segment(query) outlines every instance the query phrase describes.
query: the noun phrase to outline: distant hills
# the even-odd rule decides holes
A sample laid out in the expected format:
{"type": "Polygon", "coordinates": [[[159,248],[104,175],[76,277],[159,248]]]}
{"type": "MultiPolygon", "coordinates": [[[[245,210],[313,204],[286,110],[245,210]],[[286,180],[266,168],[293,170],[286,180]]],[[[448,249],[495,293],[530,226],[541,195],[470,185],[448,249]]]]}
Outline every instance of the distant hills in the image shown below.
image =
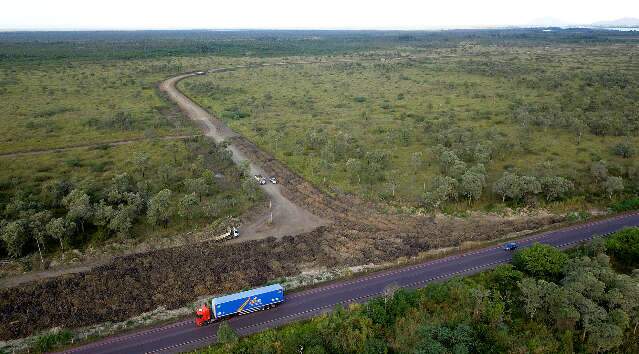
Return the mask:
{"type": "Polygon", "coordinates": [[[639,27],[639,18],[633,18],[629,17],[612,20],[604,21],[600,21],[589,24],[569,23],[557,18],[551,17],[542,17],[533,20],[527,25],[533,27],[604,27],[639,27]]]}
{"type": "Polygon", "coordinates": [[[629,18],[623,18],[610,21],[601,21],[593,23],[592,24],[593,26],[600,27],[639,27],[639,18],[633,18],[627,17],[629,18]]]}

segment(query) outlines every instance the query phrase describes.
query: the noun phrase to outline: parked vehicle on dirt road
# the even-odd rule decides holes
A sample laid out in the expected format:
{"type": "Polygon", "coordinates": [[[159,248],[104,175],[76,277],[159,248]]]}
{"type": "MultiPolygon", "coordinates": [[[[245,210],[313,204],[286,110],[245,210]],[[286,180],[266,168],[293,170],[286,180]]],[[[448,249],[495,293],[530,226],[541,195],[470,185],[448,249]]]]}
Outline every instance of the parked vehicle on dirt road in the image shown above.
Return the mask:
{"type": "Polygon", "coordinates": [[[278,183],[276,178],[275,176],[271,176],[270,178],[269,176],[269,181],[274,184],[277,184],[278,183]]]}
{"type": "Polygon", "coordinates": [[[213,240],[217,241],[221,241],[229,239],[231,239],[239,237],[239,229],[236,227],[231,227],[227,232],[218,236],[213,240]]]}
{"type": "Polygon", "coordinates": [[[279,283],[250,290],[219,297],[212,299],[210,307],[205,303],[196,310],[196,318],[195,320],[196,326],[202,326],[231,316],[244,314],[271,308],[284,301],[284,289],[279,283]]]}
{"type": "Polygon", "coordinates": [[[260,175],[255,175],[254,177],[258,183],[259,184],[261,185],[265,185],[267,182],[266,178],[265,178],[260,175]]]}

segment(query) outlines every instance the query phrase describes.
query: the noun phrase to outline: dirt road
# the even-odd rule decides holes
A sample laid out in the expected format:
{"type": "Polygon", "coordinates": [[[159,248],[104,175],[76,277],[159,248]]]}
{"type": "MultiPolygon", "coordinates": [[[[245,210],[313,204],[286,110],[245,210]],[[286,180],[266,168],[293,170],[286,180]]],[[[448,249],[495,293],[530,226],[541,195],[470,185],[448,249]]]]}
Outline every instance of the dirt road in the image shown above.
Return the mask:
{"type": "MultiPolygon", "coordinates": [[[[255,217],[246,225],[241,225],[241,237],[233,241],[238,242],[269,237],[281,237],[287,235],[294,235],[311,231],[320,226],[328,224],[326,220],[315,215],[291,201],[283,195],[281,189],[282,185],[268,183],[261,187],[270,199],[271,208],[264,210],[264,213],[255,217]]],[[[250,161],[244,153],[231,141],[239,135],[230,129],[221,121],[195,103],[183,94],[176,88],[176,84],[181,80],[195,74],[185,74],[166,80],[160,84],[160,88],[189,118],[197,123],[203,130],[205,135],[211,137],[218,143],[225,141],[231,142],[228,146],[228,150],[232,152],[232,158],[235,163],[239,164],[244,161],[249,161],[250,174],[267,176],[265,170],[255,161],[250,161]]]]}

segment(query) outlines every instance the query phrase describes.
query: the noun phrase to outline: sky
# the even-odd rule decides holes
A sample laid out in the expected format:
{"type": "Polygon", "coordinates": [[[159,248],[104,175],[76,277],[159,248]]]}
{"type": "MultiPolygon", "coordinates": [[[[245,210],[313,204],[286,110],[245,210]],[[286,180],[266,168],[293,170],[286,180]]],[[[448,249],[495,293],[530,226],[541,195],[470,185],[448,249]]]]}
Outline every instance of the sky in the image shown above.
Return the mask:
{"type": "Polygon", "coordinates": [[[639,0],[421,0],[250,0],[34,0],[3,0],[0,9],[0,29],[8,30],[83,29],[412,29],[457,28],[527,25],[550,22],[561,24],[587,24],[597,21],[618,19],[624,17],[639,17],[639,0]]]}

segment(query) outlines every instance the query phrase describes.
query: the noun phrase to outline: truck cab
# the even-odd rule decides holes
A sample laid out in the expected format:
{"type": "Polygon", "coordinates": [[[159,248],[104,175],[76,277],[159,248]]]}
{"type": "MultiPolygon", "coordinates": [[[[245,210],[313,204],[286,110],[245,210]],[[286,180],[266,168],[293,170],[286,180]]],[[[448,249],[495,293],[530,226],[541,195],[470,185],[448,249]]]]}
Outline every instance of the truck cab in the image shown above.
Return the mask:
{"type": "Polygon", "coordinates": [[[208,307],[205,302],[204,304],[196,310],[196,326],[200,327],[207,324],[211,322],[211,311],[209,307],[208,307]]]}

